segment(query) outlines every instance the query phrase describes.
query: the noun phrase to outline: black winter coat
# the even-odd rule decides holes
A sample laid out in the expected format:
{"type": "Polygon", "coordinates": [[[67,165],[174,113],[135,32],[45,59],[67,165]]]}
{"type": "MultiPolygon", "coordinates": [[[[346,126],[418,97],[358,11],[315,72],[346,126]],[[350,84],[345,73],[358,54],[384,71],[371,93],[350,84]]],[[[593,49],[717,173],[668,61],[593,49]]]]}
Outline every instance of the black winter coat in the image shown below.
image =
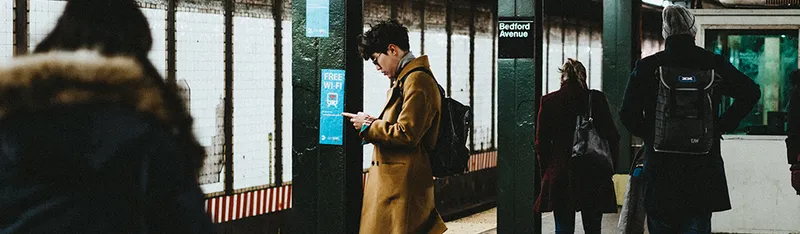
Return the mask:
{"type": "Polygon", "coordinates": [[[787,150],[787,158],[789,164],[795,164],[800,163],[800,82],[799,77],[793,77],[793,87],[788,108],[787,129],[787,134],[788,136],[786,140],[787,150]]]}
{"type": "Polygon", "coordinates": [[[180,156],[182,150],[164,125],[164,106],[157,88],[144,82],[138,65],[133,60],[105,58],[90,52],[56,52],[19,59],[12,64],[0,68],[0,233],[207,233],[212,231],[211,222],[203,207],[204,196],[197,183],[192,171],[180,156]]]}
{"type": "Polygon", "coordinates": [[[712,97],[716,114],[722,95],[736,99],[731,107],[716,119],[716,132],[721,134],[736,129],[741,121],[752,109],[760,98],[760,88],[749,78],[739,71],[722,57],[695,46],[693,37],[686,35],[676,35],[667,39],[665,50],[638,61],[630,77],[620,114],[621,122],[631,133],[644,139],[645,147],[645,163],[643,175],[648,185],[645,194],[645,208],[649,214],[693,214],[727,210],[731,208],[723,162],[720,152],[719,137],[714,143],[711,152],[706,155],[685,155],[654,152],[652,146],[658,81],[654,71],[660,66],[664,66],[703,70],[714,69],[719,76],[712,97]]]}

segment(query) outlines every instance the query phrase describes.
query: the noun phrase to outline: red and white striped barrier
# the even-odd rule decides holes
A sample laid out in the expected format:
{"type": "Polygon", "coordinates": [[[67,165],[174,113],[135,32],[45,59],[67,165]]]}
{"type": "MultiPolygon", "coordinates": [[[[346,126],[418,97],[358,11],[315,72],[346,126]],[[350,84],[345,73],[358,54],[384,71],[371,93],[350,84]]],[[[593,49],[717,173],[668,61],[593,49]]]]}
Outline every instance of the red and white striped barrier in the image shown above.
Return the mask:
{"type": "Polygon", "coordinates": [[[292,185],[284,185],[286,186],[275,187],[227,196],[218,197],[207,199],[205,203],[205,208],[214,223],[226,222],[243,218],[289,209],[292,205],[292,185]]]}
{"type": "MultiPolygon", "coordinates": [[[[221,223],[254,216],[290,209],[292,206],[292,185],[285,185],[283,186],[275,187],[227,196],[216,197],[207,199],[205,203],[205,208],[214,223],[221,223]]],[[[470,158],[468,166],[468,172],[476,171],[491,168],[497,166],[497,151],[475,154],[470,158]]],[[[369,176],[366,172],[362,174],[362,188],[364,187],[369,176]]]]}
{"type": "Polygon", "coordinates": [[[497,151],[490,152],[485,152],[472,155],[469,161],[468,166],[468,172],[471,172],[490,168],[497,167],[497,151]]]}

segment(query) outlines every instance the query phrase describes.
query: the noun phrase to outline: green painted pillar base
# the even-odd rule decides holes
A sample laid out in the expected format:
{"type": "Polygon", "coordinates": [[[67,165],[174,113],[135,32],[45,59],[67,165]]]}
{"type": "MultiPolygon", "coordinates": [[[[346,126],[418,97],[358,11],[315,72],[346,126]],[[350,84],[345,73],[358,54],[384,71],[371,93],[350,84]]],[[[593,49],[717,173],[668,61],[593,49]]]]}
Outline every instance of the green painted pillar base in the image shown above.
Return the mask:
{"type": "MultiPolygon", "coordinates": [[[[534,48],[534,58],[498,59],[498,176],[498,209],[497,220],[499,233],[541,233],[541,214],[535,213],[533,206],[539,190],[539,171],[534,146],[536,121],[539,101],[541,97],[541,67],[542,61],[541,48],[534,48]]],[[[498,17],[533,17],[534,34],[532,38],[534,47],[542,45],[542,0],[498,0],[498,17]]],[[[501,47],[510,45],[499,44],[501,47]]]]}
{"type": "Polygon", "coordinates": [[[620,156],[617,165],[617,173],[627,173],[631,162],[631,135],[620,121],[619,114],[628,80],[632,71],[632,65],[639,56],[638,42],[634,38],[638,40],[640,29],[632,27],[641,21],[635,15],[641,7],[641,0],[628,1],[624,0],[605,0],[603,8],[603,71],[602,86],[620,135],[620,156]]]}
{"type": "Polygon", "coordinates": [[[350,124],[343,122],[343,145],[320,145],[320,91],[321,69],[330,69],[345,70],[344,111],[351,112],[361,111],[363,107],[363,62],[357,54],[357,36],[363,28],[362,0],[330,0],[328,37],[306,37],[306,4],[311,0],[293,0],[292,5],[292,60],[293,108],[292,138],[293,166],[293,207],[290,219],[292,223],[291,229],[288,233],[358,233],[362,196],[361,179],[363,153],[359,138],[350,124]]]}

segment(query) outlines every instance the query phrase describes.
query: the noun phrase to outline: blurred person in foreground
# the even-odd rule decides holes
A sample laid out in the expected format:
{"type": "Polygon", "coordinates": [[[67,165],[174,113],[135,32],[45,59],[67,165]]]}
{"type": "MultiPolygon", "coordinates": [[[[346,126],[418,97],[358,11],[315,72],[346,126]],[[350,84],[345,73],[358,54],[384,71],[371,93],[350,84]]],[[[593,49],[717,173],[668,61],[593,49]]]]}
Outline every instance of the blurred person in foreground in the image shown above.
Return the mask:
{"type": "Polygon", "coordinates": [[[192,119],[173,85],[166,83],[147,58],[152,42],[148,22],[133,0],[94,1],[90,0],[72,0],[67,2],[65,9],[56,26],[36,48],[32,55],[15,58],[12,62],[0,67],[0,211],[0,233],[209,233],[212,229],[211,222],[203,207],[204,196],[197,183],[198,174],[204,158],[204,150],[192,134],[192,119]]]}

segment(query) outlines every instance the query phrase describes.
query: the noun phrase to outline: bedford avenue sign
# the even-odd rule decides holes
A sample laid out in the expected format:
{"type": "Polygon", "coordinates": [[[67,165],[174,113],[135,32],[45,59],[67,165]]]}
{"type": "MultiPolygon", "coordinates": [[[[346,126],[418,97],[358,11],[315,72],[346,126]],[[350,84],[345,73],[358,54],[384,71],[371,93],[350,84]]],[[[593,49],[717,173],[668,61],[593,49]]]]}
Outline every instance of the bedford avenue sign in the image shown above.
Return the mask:
{"type": "Polygon", "coordinates": [[[534,35],[533,31],[534,27],[534,22],[532,17],[500,17],[498,24],[499,41],[498,42],[498,58],[533,58],[534,52],[534,35]]]}

